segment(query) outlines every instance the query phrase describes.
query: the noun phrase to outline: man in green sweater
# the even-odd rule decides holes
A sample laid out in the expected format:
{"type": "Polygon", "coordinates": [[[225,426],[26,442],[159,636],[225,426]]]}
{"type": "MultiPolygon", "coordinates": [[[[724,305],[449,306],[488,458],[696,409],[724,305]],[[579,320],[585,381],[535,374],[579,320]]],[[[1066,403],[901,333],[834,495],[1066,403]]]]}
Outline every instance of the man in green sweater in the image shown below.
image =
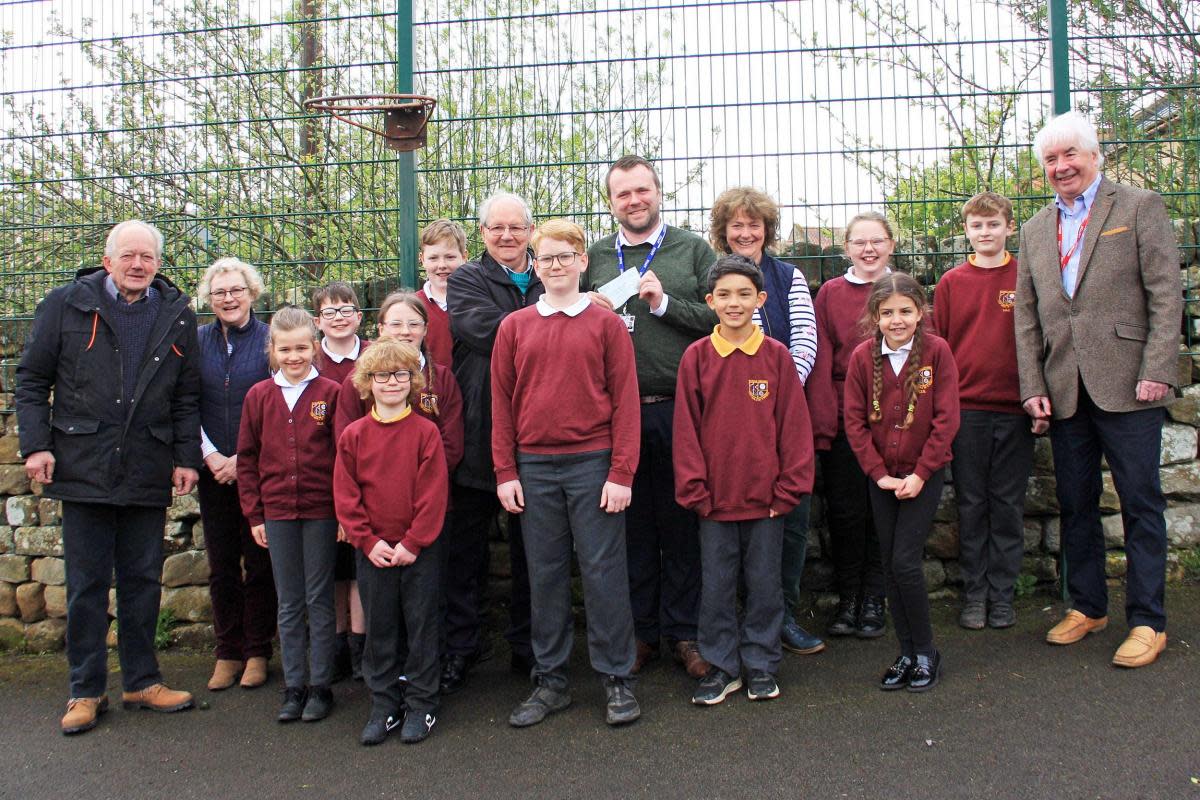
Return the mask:
{"type": "Polygon", "coordinates": [[[665,638],[672,653],[694,678],[704,677],[709,666],[700,656],[696,643],[701,573],[696,516],[676,504],[672,463],[672,426],[677,369],[684,350],[694,341],[711,333],[717,319],[704,301],[708,272],[716,257],[702,238],[682,229],[665,225],[661,218],[662,184],[652,163],[638,156],[623,156],[610,167],[604,184],[610,208],[620,227],[617,232],[594,243],[588,250],[589,264],[582,280],[593,300],[619,313],[632,337],[642,406],[640,459],[625,520],[631,600],[638,643],[635,672],[658,655],[661,638],[665,638]],[[614,309],[611,300],[596,290],[628,270],[640,272],[636,294],[614,309]]]}

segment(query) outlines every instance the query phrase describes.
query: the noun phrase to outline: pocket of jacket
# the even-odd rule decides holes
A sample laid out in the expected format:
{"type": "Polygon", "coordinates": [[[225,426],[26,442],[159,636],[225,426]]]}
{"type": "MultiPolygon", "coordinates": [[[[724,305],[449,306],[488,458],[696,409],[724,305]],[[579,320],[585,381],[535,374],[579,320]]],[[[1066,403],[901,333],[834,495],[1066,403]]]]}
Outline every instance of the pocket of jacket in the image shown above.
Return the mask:
{"type": "Polygon", "coordinates": [[[99,419],[54,415],[51,424],[53,428],[67,435],[80,435],[95,434],[99,429],[99,419]]]}
{"type": "Polygon", "coordinates": [[[1148,335],[1148,327],[1130,323],[1121,323],[1119,322],[1115,324],[1115,333],[1118,338],[1143,342],[1147,341],[1148,335]]]}
{"type": "Polygon", "coordinates": [[[167,445],[172,445],[174,440],[173,431],[172,425],[150,425],[148,428],[151,435],[160,442],[167,445]]]}

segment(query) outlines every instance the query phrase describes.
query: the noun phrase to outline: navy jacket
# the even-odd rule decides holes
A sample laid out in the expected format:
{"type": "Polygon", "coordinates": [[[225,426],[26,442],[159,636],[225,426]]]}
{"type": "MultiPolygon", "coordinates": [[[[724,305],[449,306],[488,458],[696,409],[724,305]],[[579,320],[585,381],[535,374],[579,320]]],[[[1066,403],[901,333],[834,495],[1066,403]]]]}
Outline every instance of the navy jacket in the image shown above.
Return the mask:
{"type": "Polygon", "coordinates": [[[764,287],[767,294],[767,299],[760,311],[764,332],[790,349],[791,326],[788,299],[796,268],[791,264],[779,260],[764,252],[759,265],[764,277],[764,287]]]}
{"type": "Polygon", "coordinates": [[[229,330],[229,341],[233,346],[231,354],[227,351],[226,340],[219,321],[200,326],[198,335],[201,357],[201,374],[202,386],[200,400],[201,425],[210,440],[222,455],[231,456],[237,452],[238,435],[244,398],[252,386],[270,376],[267,352],[269,337],[269,325],[257,319],[252,312],[249,322],[241,328],[229,330]]]}

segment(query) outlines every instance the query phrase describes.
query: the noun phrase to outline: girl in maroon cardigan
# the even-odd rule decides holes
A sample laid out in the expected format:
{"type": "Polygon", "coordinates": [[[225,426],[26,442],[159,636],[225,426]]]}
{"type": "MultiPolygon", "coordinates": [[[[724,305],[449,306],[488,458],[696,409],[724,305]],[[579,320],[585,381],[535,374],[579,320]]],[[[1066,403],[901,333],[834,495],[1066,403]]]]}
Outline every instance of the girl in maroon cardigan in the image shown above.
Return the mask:
{"type": "Polygon", "coordinates": [[[922,563],[924,547],[943,490],[943,468],[951,459],[951,445],[959,426],[958,373],[946,341],[924,330],[922,323],[927,301],[920,283],[904,273],[891,273],[876,280],[869,297],[862,326],[875,328],[875,335],[855,348],[847,368],[844,399],[844,425],[851,447],[869,481],[869,497],[879,538],[888,595],[902,654],[882,677],[881,689],[920,692],[932,688],[940,678],[941,658],[934,645],[922,563]]]}
{"type": "Polygon", "coordinates": [[[332,707],[331,684],[336,637],[333,584],[337,534],[332,487],[335,449],[332,426],[339,385],[320,376],[312,363],[318,347],[318,332],[308,311],[290,305],[277,311],[270,324],[269,361],[274,376],[255,384],[245,397],[238,440],[237,478],[241,505],[257,544],[269,549],[278,598],[278,626],[286,689],[278,721],[316,721],[328,715],[332,707]]]}

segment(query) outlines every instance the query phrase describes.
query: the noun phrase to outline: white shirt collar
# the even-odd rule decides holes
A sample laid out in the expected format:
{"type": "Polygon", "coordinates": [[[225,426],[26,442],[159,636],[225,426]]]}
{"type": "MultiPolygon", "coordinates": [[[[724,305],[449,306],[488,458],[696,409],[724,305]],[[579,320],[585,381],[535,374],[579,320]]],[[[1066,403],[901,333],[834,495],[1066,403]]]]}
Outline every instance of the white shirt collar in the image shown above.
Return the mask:
{"type": "Polygon", "coordinates": [[[286,389],[291,388],[302,387],[319,376],[317,369],[311,365],[308,373],[298,384],[292,384],[284,375],[282,370],[278,370],[274,373],[273,378],[274,382],[279,386],[286,389]]]}
{"type": "Polygon", "coordinates": [[[884,339],[881,343],[881,353],[884,355],[890,355],[911,352],[912,346],[912,338],[909,341],[895,349],[892,349],[884,339]]]}
{"type": "Polygon", "coordinates": [[[347,358],[352,361],[356,361],[360,355],[361,341],[359,337],[355,334],[355,344],[351,351],[347,354],[343,355],[332,352],[328,347],[326,338],[322,338],[321,343],[322,352],[331,359],[335,363],[340,363],[347,358]]]}
{"type": "Polygon", "coordinates": [[[621,228],[618,228],[617,239],[617,243],[622,247],[629,247],[656,241],[665,226],[665,221],[660,217],[658,225],[650,232],[648,236],[636,245],[630,242],[621,228]]]}
{"type": "Polygon", "coordinates": [[[433,296],[431,282],[427,280],[423,285],[422,290],[426,297],[437,305],[441,310],[446,311],[448,306],[446,301],[437,299],[433,296]]]}
{"type": "MultiPolygon", "coordinates": [[[[848,267],[844,276],[847,282],[854,284],[863,285],[873,283],[872,281],[868,281],[856,275],[853,271],[853,264],[849,267],[848,267]]],[[[889,274],[893,271],[890,267],[885,267],[884,275],[889,274]]]]}
{"type": "Polygon", "coordinates": [[[536,306],[538,313],[544,317],[548,317],[560,312],[565,314],[569,317],[574,317],[579,315],[587,308],[591,301],[585,293],[572,305],[564,309],[557,309],[550,305],[544,298],[544,296],[537,301],[536,306]]]}

